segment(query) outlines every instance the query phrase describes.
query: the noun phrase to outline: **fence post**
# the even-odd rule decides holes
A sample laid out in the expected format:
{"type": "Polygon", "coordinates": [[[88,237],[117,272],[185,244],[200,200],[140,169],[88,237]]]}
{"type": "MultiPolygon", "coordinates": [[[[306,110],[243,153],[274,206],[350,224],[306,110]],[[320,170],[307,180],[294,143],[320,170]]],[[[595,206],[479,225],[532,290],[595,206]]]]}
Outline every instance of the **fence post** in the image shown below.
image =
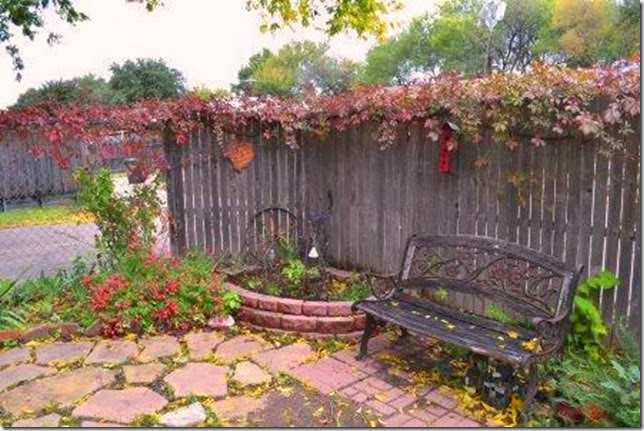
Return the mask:
{"type": "Polygon", "coordinates": [[[167,202],[169,214],[169,221],[168,225],[171,250],[173,256],[182,255],[186,250],[185,227],[184,197],[182,173],[183,168],[181,163],[183,147],[177,143],[174,135],[169,128],[166,128],[163,137],[163,146],[167,165],[166,174],[166,182],[167,202]]]}

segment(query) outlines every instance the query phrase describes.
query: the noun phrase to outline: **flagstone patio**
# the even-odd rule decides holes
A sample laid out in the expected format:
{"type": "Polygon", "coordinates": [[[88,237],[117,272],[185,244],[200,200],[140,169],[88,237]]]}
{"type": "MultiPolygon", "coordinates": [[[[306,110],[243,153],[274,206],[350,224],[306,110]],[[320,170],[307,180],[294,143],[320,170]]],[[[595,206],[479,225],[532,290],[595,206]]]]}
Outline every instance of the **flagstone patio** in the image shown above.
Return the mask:
{"type": "Polygon", "coordinates": [[[299,426],[477,427],[482,425],[462,414],[451,394],[429,383],[422,385],[412,381],[413,373],[392,366],[388,356],[398,354],[415,355],[427,346],[418,341],[393,344],[384,333],[370,340],[370,356],[364,361],[355,361],[356,345],[328,355],[320,354],[304,341],[284,345],[251,333],[227,336],[222,332],[194,332],[179,338],[168,336],[113,341],[86,339],[66,342],[56,341],[30,344],[0,351],[0,419],[5,426],[84,426],[137,425],[194,426],[198,425],[299,426]]]}

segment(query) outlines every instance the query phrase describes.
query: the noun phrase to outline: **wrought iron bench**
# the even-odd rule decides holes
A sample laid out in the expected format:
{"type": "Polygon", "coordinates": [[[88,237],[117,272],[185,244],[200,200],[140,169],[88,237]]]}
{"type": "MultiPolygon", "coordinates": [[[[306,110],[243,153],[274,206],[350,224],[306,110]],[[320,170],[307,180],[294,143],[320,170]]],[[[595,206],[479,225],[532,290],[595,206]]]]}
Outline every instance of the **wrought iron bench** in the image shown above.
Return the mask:
{"type": "Polygon", "coordinates": [[[367,352],[368,341],[375,326],[388,322],[399,325],[405,335],[410,331],[467,349],[472,352],[480,372],[469,374],[467,378],[489,401],[494,390],[503,405],[509,402],[512,390],[519,386],[514,371],[518,369],[528,370],[528,383],[525,387],[524,413],[528,408],[537,390],[536,363],[560,353],[569,329],[568,318],[572,310],[573,300],[581,269],[576,270],[551,256],[504,241],[480,237],[460,235],[411,236],[407,242],[401,269],[394,283],[374,285],[374,298],[358,301],[352,307],[366,313],[367,318],[358,358],[364,358],[367,352]],[[506,371],[493,373],[495,377],[503,375],[508,385],[490,383],[488,357],[499,361],[506,371]]]}

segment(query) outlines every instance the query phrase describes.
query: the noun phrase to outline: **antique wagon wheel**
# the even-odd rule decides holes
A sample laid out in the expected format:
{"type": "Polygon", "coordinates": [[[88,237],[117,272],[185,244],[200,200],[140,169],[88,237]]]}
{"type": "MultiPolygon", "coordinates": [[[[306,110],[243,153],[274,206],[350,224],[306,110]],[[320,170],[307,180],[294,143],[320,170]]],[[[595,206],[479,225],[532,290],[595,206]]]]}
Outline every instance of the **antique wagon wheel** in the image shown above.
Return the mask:
{"type": "Polygon", "coordinates": [[[245,232],[245,256],[248,263],[261,266],[268,269],[272,267],[284,253],[292,251],[297,251],[298,237],[298,228],[297,217],[290,211],[284,208],[276,207],[271,207],[260,211],[253,216],[249,221],[245,232]]]}

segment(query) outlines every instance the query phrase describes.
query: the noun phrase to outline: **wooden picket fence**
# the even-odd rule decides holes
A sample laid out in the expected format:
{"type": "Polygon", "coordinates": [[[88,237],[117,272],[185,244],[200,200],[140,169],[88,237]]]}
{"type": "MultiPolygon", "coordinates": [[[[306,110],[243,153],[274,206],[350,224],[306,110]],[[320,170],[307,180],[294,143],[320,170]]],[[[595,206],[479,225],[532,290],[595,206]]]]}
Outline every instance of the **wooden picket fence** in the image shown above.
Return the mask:
{"type": "MultiPolygon", "coordinates": [[[[45,155],[36,156],[29,148],[35,143],[31,140],[10,135],[0,141],[0,211],[4,211],[9,206],[26,201],[34,200],[40,203],[45,199],[61,196],[71,196],[75,194],[78,188],[72,177],[73,169],[60,167],[52,158],[45,155]]],[[[100,156],[95,149],[78,144],[78,154],[70,160],[70,167],[88,164],[88,160],[93,160],[92,165],[106,167],[114,172],[121,172],[125,170],[125,161],[129,156],[120,144],[118,138],[112,142],[105,145],[100,156]]],[[[155,155],[159,157],[163,156],[162,146],[161,142],[152,142],[145,147],[143,156],[152,160],[155,155]]]]}
{"type": "MultiPolygon", "coordinates": [[[[576,138],[551,140],[543,147],[535,147],[526,136],[514,150],[485,140],[481,143],[462,142],[451,159],[451,174],[440,174],[437,169],[439,144],[429,141],[420,125],[410,125],[392,146],[383,150],[373,138],[371,126],[354,127],[342,132],[332,132],[324,138],[300,136],[300,149],[292,150],[277,139],[266,140],[249,129],[244,139],[254,144],[255,158],[249,167],[241,172],[234,171],[222,152],[236,137],[215,135],[206,127],[194,132],[187,144],[180,146],[165,142],[166,157],[169,163],[168,200],[173,222],[172,241],[175,252],[197,249],[218,253],[244,254],[244,230],[250,218],[263,208],[274,206],[288,208],[302,220],[326,208],[329,191],[334,202],[327,228],[332,260],[338,265],[390,273],[397,270],[406,238],[411,234],[446,233],[474,234],[507,240],[556,256],[573,265],[585,265],[584,277],[605,268],[617,274],[621,281],[619,288],[602,292],[599,297],[603,317],[607,323],[622,320],[639,332],[640,322],[640,264],[641,236],[639,160],[616,155],[609,157],[602,155],[597,142],[576,138]]],[[[640,143],[637,133],[627,143],[633,152],[640,143]]]]}

